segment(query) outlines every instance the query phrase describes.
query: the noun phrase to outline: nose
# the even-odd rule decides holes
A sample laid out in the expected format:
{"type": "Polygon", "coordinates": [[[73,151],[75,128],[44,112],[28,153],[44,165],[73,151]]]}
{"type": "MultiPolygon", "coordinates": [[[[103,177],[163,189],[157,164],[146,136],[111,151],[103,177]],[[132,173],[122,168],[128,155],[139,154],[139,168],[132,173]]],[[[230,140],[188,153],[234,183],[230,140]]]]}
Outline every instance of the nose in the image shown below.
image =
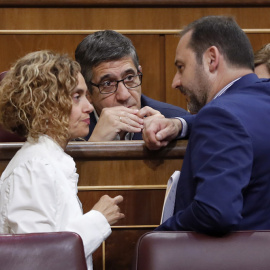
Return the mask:
{"type": "Polygon", "coordinates": [[[85,103],[83,109],[84,107],[84,112],[90,114],[94,109],[93,105],[91,104],[87,98],[85,98],[85,103]]]}
{"type": "Polygon", "coordinates": [[[123,83],[124,82],[119,82],[117,91],[116,92],[116,99],[119,101],[126,101],[131,95],[129,91],[125,86],[123,83]]]}
{"type": "Polygon", "coordinates": [[[176,73],[173,79],[172,86],[172,88],[179,88],[177,87],[181,86],[181,82],[180,77],[178,73],[176,73]]]}

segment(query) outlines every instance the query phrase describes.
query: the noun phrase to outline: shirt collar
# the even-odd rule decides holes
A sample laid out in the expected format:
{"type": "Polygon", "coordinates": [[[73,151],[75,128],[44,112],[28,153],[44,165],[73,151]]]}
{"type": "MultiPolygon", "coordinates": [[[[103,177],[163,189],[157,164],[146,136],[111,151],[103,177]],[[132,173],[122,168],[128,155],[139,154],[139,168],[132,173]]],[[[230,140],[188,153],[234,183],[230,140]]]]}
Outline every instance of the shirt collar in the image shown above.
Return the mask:
{"type": "Polygon", "coordinates": [[[215,99],[225,93],[229,87],[230,87],[237,81],[242,77],[240,77],[234,80],[228,84],[217,93],[213,99],[215,99]]]}

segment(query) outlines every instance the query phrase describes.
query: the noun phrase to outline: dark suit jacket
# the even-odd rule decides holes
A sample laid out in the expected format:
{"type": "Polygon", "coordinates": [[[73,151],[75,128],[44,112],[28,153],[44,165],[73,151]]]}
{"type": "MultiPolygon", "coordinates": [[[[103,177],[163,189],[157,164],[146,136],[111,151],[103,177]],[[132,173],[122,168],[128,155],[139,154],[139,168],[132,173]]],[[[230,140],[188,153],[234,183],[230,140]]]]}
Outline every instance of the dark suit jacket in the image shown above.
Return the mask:
{"type": "Polygon", "coordinates": [[[210,234],[222,234],[232,230],[261,230],[270,229],[270,100],[270,80],[260,79],[254,74],[249,74],[237,81],[221,96],[213,100],[201,109],[194,120],[177,188],[174,215],[157,228],[157,230],[190,230],[210,234]]]}
{"type": "MultiPolygon", "coordinates": [[[[141,107],[149,106],[156,110],[157,110],[167,118],[180,117],[184,116],[185,115],[189,115],[189,113],[185,110],[179,107],[166,103],[154,100],[144,95],[141,95],[141,107]]],[[[89,133],[85,138],[85,140],[88,140],[92,133],[97,123],[94,113],[92,112],[90,115],[90,120],[89,133]]],[[[135,133],[132,139],[133,140],[142,140],[142,134],[140,133],[135,133]]]]}

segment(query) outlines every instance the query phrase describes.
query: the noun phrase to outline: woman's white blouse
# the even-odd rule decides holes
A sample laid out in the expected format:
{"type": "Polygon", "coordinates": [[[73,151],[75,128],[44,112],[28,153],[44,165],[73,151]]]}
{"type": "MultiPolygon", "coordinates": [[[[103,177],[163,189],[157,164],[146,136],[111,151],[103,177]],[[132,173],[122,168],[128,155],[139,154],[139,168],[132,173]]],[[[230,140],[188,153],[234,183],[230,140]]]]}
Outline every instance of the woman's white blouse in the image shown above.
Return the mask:
{"type": "Polygon", "coordinates": [[[70,231],[78,233],[82,238],[84,246],[88,269],[92,269],[92,254],[111,233],[111,229],[107,220],[100,212],[93,210],[83,215],[81,204],[77,196],[77,190],[78,174],[77,174],[74,160],[64,152],[62,148],[49,137],[44,135],[39,138],[38,143],[28,140],[16,154],[10,162],[1,177],[0,186],[0,234],[13,234],[43,232],[70,231]]]}

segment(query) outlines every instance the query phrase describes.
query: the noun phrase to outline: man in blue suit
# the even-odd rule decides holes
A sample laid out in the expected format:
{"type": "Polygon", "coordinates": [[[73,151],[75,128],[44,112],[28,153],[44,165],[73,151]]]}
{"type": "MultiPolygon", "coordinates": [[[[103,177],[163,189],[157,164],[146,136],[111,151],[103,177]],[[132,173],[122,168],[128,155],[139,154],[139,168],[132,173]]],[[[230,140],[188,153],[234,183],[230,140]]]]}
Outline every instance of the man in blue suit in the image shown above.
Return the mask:
{"type": "MultiPolygon", "coordinates": [[[[173,215],[157,228],[157,230],[186,230],[209,234],[218,235],[234,230],[259,230],[270,229],[270,142],[270,79],[259,79],[253,72],[253,52],[252,47],[246,35],[232,18],[223,16],[210,16],[201,18],[187,26],[181,33],[180,41],[176,50],[175,63],[177,70],[172,85],[188,97],[190,111],[197,114],[188,130],[190,134],[182,169],[176,190],[176,198],[173,215]]],[[[155,119],[151,122],[145,122],[143,136],[147,145],[151,149],[157,149],[165,145],[171,140],[179,135],[182,125],[178,119],[155,119]]]]}
{"type": "Polygon", "coordinates": [[[142,75],[142,68],[139,64],[138,56],[134,47],[130,40],[121,34],[111,30],[106,30],[97,32],[86,37],[77,47],[75,54],[76,60],[80,63],[84,77],[90,93],[90,98],[96,111],[90,114],[90,127],[88,136],[84,139],[91,141],[107,141],[123,139],[141,140],[142,136],[141,131],[143,127],[144,118],[149,116],[162,117],[162,116],[169,117],[182,116],[188,114],[186,110],[169,104],[153,100],[141,94],[142,75]]]}

